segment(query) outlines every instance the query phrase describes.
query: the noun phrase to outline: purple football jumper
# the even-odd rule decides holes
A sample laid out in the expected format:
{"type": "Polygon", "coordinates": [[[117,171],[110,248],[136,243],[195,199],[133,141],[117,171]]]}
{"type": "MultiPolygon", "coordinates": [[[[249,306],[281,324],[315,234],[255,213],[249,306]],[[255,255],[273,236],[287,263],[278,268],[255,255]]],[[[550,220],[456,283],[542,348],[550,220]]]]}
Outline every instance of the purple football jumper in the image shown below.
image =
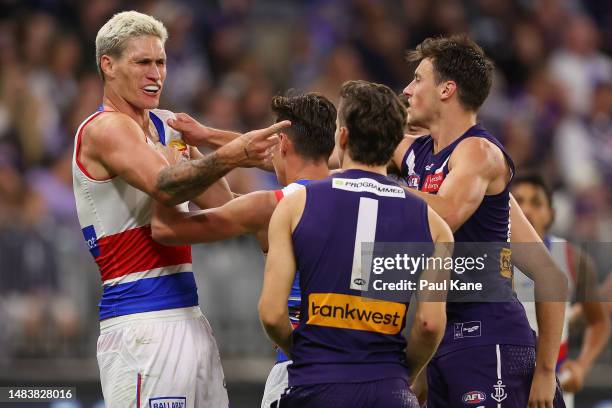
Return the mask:
{"type": "Polygon", "coordinates": [[[293,233],[293,242],[297,268],[300,272],[301,307],[300,324],[293,332],[292,363],[288,368],[290,389],[280,400],[280,406],[301,407],[331,406],[326,404],[332,401],[335,408],[350,407],[375,407],[404,408],[419,407],[409,387],[409,371],[405,355],[406,341],[402,334],[406,321],[407,303],[369,300],[361,297],[361,290],[352,288],[356,240],[366,231],[370,239],[359,242],[432,242],[426,203],[404,191],[399,185],[382,175],[361,170],[351,169],[306,186],[306,200],[303,214],[293,233]]]}
{"type": "MultiPolygon", "coordinates": [[[[428,408],[479,406],[496,408],[503,400],[503,407],[526,407],[535,363],[535,334],[530,327],[523,306],[512,292],[508,301],[486,302],[453,302],[450,296],[447,305],[447,324],[445,334],[436,354],[428,366],[428,408]]],[[[451,155],[460,142],[470,137],[479,137],[487,140],[500,149],[514,175],[514,163],[500,142],[478,123],[450,144],[434,155],[434,141],[430,135],[417,138],[404,155],[401,172],[409,187],[435,195],[449,172],[448,163],[451,155]]],[[[505,243],[509,241],[510,188],[508,183],[502,192],[494,195],[486,195],[474,213],[454,234],[455,242],[505,243]]],[[[491,275],[487,277],[499,281],[511,291],[512,275],[502,273],[499,253],[488,254],[486,272],[491,275]]]]}

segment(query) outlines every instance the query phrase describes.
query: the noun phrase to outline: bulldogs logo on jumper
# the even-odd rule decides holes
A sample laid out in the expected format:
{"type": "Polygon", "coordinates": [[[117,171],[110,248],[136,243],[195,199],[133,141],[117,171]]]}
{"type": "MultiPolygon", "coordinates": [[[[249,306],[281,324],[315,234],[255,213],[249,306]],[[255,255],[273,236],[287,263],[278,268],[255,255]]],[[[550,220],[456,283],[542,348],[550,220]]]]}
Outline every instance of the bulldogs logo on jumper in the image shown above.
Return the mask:
{"type": "Polygon", "coordinates": [[[185,159],[189,159],[189,150],[187,145],[181,140],[173,140],[169,142],[169,146],[179,151],[181,154],[185,159]]]}

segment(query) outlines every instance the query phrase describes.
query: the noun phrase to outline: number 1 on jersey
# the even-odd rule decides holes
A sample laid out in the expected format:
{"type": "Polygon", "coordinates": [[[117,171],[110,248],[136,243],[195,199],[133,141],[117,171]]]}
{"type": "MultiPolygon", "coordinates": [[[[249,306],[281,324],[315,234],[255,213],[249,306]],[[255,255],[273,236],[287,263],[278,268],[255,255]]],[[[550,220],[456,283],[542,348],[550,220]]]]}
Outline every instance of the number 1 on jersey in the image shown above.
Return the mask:
{"type": "Polygon", "coordinates": [[[375,241],[378,211],[378,200],[361,196],[360,200],[357,221],[351,278],[350,289],[359,290],[368,289],[369,273],[372,260],[372,254],[367,254],[364,260],[362,257],[362,243],[372,243],[375,241]],[[362,260],[366,263],[362,265],[362,260]]]}

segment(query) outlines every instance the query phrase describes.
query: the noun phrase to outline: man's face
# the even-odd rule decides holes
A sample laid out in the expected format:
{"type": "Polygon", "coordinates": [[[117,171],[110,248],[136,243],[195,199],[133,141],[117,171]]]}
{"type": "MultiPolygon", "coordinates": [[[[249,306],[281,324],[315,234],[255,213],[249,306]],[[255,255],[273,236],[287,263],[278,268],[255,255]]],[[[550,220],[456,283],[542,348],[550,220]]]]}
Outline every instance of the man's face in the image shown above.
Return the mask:
{"type": "Polygon", "coordinates": [[[525,182],[517,185],[512,188],[512,193],[517,201],[521,209],[540,237],[545,235],[553,220],[553,211],[545,193],[541,188],[535,185],[525,182]]]}
{"type": "Polygon", "coordinates": [[[115,69],[116,91],[131,105],[139,109],[152,109],[157,107],[166,75],[166,56],[162,42],[157,36],[139,36],[127,40],[122,55],[118,58],[114,58],[115,69]]]}
{"type": "Polygon", "coordinates": [[[415,71],[415,75],[413,81],[405,88],[403,92],[408,99],[409,105],[407,109],[407,117],[409,125],[428,128],[431,122],[437,113],[439,101],[438,92],[438,86],[436,83],[433,65],[429,59],[423,59],[420,63],[415,71]]]}

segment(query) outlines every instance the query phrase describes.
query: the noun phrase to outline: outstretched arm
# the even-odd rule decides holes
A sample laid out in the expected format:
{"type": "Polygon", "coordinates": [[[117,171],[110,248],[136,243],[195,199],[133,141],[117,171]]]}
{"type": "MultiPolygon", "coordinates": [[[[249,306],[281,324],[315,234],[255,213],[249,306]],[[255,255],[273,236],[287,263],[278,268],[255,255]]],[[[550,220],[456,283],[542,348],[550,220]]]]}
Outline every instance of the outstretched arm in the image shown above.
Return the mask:
{"type": "Polygon", "coordinates": [[[214,152],[210,153],[199,159],[179,163],[162,170],[157,177],[156,188],[172,198],[166,204],[176,204],[189,200],[203,191],[234,168],[239,167],[251,167],[259,165],[269,157],[271,147],[278,143],[278,138],[272,137],[275,133],[291,125],[289,121],[282,121],[267,128],[249,132],[238,138],[214,152]]]}
{"type": "MultiPolygon", "coordinates": [[[[234,198],[226,179],[222,177],[214,183],[201,194],[191,200],[194,203],[201,209],[205,209],[219,207],[225,204],[234,198]]],[[[190,146],[190,156],[192,160],[200,159],[204,157],[204,156],[196,147],[190,146]]]]}
{"type": "Polygon", "coordinates": [[[270,191],[260,191],[247,194],[230,201],[223,206],[196,212],[182,213],[178,212],[173,208],[156,203],[154,209],[151,225],[153,239],[165,245],[177,245],[219,241],[241,235],[258,232],[267,229],[269,221],[277,202],[274,193],[270,191]]]}

